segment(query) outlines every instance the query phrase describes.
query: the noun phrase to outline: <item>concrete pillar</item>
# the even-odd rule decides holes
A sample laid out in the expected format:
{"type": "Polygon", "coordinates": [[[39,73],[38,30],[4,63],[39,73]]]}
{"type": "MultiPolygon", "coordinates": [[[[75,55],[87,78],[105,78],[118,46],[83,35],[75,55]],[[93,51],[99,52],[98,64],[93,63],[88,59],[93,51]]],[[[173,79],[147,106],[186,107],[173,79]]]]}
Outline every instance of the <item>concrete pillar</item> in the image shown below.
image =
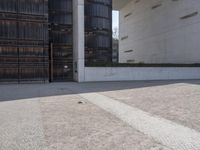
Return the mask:
{"type": "Polygon", "coordinates": [[[84,36],[84,0],[73,0],[73,54],[74,72],[74,80],[78,82],[84,82],[85,76],[85,63],[84,54],[85,52],[84,47],[85,43],[84,36]]]}

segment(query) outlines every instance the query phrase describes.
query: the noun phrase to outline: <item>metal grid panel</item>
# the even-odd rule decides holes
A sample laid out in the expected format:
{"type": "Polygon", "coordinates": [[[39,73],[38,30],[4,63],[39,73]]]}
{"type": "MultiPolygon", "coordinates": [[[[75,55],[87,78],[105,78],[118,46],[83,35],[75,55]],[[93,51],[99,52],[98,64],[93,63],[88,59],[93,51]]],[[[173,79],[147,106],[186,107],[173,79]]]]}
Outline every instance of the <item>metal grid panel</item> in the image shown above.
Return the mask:
{"type": "Polygon", "coordinates": [[[17,82],[30,81],[48,81],[48,28],[47,19],[48,13],[47,15],[48,4],[46,0],[1,0],[0,3],[0,81],[6,82],[11,81],[17,82]]]}
{"type": "Polygon", "coordinates": [[[72,18],[72,0],[61,0],[57,1],[53,0],[49,0],[49,23],[50,29],[49,33],[50,53],[51,53],[50,58],[50,62],[51,68],[50,72],[51,76],[51,81],[72,81],[73,79],[73,49],[72,45],[73,41],[72,18]]]}
{"type": "Polygon", "coordinates": [[[107,64],[112,62],[112,0],[85,0],[85,62],[86,66],[89,66],[93,64],[107,64]]]}

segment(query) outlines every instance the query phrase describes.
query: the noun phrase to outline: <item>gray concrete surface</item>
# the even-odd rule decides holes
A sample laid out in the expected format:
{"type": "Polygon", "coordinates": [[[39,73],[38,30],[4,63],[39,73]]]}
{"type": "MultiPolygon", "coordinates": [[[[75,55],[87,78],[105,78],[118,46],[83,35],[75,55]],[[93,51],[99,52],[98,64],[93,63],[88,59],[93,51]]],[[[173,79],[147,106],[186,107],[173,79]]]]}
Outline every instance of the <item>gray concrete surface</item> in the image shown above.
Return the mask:
{"type": "Polygon", "coordinates": [[[118,82],[96,83],[85,83],[81,84],[75,83],[34,84],[10,85],[0,85],[0,150],[95,150],[168,150],[172,148],[163,145],[154,139],[137,130],[113,115],[107,112],[79,96],[81,94],[94,92],[95,93],[101,94],[126,104],[132,107],[135,107],[149,113],[174,122],[192,129],[199,131],[200,121],[199,113],[200,109],[200,104],[198,100],[200,97],[200,81],[153,81],[151,82],[118,82]],[[82,105],[77,103],[81,101],[85,102],[82,105]]]}
{"type": "Polygon", "coordinates": [[[100,93],[105,95],[127,104],[138,108],[142,110],[175,122],[196,130],[200,132],[200,82],[198,81],[194,81],[186,82],[188,81],[184,82],[176,83],[172,84],[160,85],[152,87],[151,86],[147,87],[132,89],[104,92],[100,93]]]}
{"type": "Polygon", "coordinates": [[[131,106],[118,101],[103,95],[96,93],[85,93],[79,95],[84,98],[90,102],[98,106],[104,110],[112,114],[121,120],[125,122],[142,133],[143,133],[149,137],[150,137],[166,146],[171,148],[175,150],[200,150],[200,132],[191,129],[160,117],[151,114],[143,111],[135,107],[131,107],[131,106]]]}

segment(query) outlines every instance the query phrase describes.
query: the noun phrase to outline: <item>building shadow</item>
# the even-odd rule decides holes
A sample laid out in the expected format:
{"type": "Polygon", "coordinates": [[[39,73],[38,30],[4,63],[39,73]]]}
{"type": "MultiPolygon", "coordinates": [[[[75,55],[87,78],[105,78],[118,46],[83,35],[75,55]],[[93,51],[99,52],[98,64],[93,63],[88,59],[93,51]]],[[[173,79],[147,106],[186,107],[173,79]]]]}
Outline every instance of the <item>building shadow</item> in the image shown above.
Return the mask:
{"type": "Polygon", "coordinates": [[[0,85],[0,102],[19,100],[25,99],[30,100],[34,100],[34,98],[47,97],[52,96],[56,96],[69,95],[85,93],[100,92],[117,91],[131,89],[136,89],[148,87],[153,87],[158,86],[169,85],[173,84],[184,83],[198,85],[200,84],[200,80],[172,80],[170,81],[142,81],[112,82],[102,82],[80,83],[72,82],[62,83],[58,83],[36,84],[4,84],[0,85]]]}

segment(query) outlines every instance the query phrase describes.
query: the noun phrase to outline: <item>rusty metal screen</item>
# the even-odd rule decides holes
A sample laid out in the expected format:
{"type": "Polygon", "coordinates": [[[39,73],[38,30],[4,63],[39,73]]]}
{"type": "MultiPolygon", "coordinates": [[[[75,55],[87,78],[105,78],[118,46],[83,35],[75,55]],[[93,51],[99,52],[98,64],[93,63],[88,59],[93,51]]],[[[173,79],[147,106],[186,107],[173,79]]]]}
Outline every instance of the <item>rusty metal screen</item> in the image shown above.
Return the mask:
{"type": "Polygon", "coordinates": [[[48,81],[48,1],[44,0],[0,0],[0,81],[2,82],[15,81],[13,82],[34,81],[48,81]]]}

